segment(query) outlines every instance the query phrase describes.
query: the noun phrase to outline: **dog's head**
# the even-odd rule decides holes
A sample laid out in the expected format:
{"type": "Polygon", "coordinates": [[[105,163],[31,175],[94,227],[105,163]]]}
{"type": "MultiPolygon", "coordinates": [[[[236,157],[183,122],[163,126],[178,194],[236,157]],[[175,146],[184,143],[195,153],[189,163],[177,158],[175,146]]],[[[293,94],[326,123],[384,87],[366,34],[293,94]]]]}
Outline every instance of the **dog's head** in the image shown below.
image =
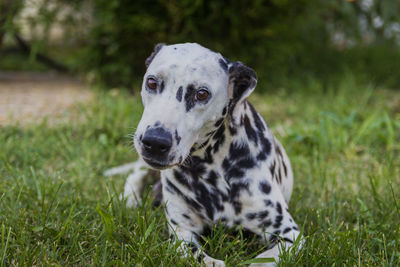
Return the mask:
{"type": "Polygon", "coordinates": [[[254,89],[257,81],[256,72],[239,62],[231,62],[220,55],[197,44],[186,43],[184,44],[166,45],[160,44],[156,46],[154,51],[146,61],[147,70],[144,76],[141,93],[144,109],[141,120],[137,128],[134,139],[135,148],[143,159],[153,168],[162,169],[181,164],[190,153],[192,147],[205,141],[217,126],[223,122],[228,113],[228,109],[232,111],[237,103],[242,102],[254,89]]]}

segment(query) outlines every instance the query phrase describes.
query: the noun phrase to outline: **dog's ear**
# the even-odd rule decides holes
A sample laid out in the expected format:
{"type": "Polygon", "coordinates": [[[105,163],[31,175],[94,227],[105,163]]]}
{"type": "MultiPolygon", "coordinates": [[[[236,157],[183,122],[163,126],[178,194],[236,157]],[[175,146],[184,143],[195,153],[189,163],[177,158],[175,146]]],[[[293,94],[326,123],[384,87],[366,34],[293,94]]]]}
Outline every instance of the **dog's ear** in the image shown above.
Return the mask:
{"type": "Polygon", "coordinates": [[[165,45],[164,43],[161,43],[157,44],[154,48],[154,50],[150,56],[146,59],[145,63],[146,67],[150,67],[149,66],[154,58],[157,54],[165,45]]]}
{"type": "Polygon", "coordinates": [[[241,102],[249,96],[255,88],[257,81],[257,76],[254,70],[248,67],[241,62],[233,62],[228,64],[229,85],[228,89],[228,93],[231,100],[235,103],[241,102]]]}

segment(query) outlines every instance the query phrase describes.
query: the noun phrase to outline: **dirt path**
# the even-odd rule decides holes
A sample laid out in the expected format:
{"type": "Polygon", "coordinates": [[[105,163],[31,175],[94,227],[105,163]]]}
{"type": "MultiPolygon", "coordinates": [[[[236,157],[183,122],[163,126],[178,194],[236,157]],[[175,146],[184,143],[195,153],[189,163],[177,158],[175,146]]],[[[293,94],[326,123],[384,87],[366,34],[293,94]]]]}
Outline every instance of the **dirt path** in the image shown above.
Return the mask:
{"type": "Polygon", "coordinates": [[[78,102],[88,101],[92,98],[93,93],[79,81],[70,77],[56,75],[49,73],[34,73],[4,72],[0,71],[0,126],[14,124],[17,122],[21,125],[35,121],[40,122],[43,118],[48,117],[50,121],[56,121],[65,118],[68,109],[78,102]]]}

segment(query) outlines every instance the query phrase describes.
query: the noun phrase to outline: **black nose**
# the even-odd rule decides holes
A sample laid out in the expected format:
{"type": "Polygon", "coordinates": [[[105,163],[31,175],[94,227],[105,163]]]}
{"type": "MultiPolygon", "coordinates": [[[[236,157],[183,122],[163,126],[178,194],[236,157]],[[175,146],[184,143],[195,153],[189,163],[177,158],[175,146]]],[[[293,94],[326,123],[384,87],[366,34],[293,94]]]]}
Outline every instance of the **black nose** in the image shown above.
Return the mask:
{"type": "Polygon", "coordinates": [[[154,156],[165,156],[169,151],[172,145],[172,134],[168,131],[161,127],[156,127],[158,128],[153,128],[146,131],[141,141],[143,145],[143,148],[149,155],[154,156]]]}

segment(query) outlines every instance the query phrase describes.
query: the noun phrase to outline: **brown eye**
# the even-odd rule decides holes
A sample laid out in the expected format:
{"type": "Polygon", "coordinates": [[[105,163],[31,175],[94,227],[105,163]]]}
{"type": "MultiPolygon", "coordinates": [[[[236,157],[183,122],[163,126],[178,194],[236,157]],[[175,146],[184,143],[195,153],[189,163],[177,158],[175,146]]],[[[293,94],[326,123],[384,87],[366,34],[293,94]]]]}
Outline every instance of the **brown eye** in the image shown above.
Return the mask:
{"type": "Polygon", "coordinates": [[[196,95],[196,99],[202,101],[206,100],[208,98],[209,94],[209,92],[205,89],[201,89],[197,91],[196,95]]]}
{"type": "Polygon", "coordinates": [[[158,85],[157,81],[156,80],[156,79],[150,77],[150,78],[147,79],[147,87],[152,90],[156,90],[158,85]]]}

